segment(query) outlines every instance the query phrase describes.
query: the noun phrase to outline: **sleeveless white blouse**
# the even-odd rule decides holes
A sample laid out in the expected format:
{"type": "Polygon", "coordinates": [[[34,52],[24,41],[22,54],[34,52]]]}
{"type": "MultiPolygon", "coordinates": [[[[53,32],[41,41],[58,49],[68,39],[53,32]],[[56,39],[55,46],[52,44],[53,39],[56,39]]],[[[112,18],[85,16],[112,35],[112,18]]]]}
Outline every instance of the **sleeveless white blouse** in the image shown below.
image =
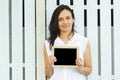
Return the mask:
{"type": "MultiPolygon", "coordinates": [[[[53,74],[50,78],[49,80],[85,80],[85,75],[81,74],[78,69],[74,68],[65,68],[61,67],[63,68],[57,68],[59,67],[55,68],[57,67],[54,68],[54,73],[53,74]]],[[[88,41],[88,39],[76,33],[74,35],[67,44],[63,44],[65,43],[58,37],[56,39],[54,43],[54,46],[78,46],[79,48],[79,56],[83,61],[84,59],[83,58],[85,49],[86,47],[86,45],[88,41]]],[[[48,56],[50,56],[52,54],[49,46],[50,45],[48,41],[46,39],[45,44],[48,56]]]]}

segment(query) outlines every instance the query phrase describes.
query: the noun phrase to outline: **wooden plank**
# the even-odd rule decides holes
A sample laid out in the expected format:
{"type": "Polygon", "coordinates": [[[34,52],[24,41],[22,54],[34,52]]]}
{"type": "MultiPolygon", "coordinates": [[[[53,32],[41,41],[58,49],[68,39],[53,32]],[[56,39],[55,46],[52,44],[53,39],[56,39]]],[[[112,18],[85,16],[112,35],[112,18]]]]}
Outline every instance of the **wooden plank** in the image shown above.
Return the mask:
{"type": "Polygon", "coordinates": [[[114,0],[114,5],[115,3],[114,8],[114,54],[115,56],[114,57],[115,61],[114,59],[115,63],[115,79],[118,80],[120,79],[120,75],[119,77],[120,73],[120,68],[119,70],[120,65],[119,63],[120,59],[119,55],[120,56],[119,52],[120,53],[119,49],[120,51],[120,44],[119,46],[120,42],[120,36],[119,38],[120,30],[120,23],[119,18],[120,20],[120,16],[119,12],[120,14],[120,9],[119,4],[120,6],[120,1],[118,0],[114,0]]]}
{"type": "Polygon", "coordinates": [[[99,76],[102,76],[98,74],[100,73],[99,70],[101,63],[99,62],[99,58],[97,57],[101,57],[97,55],[99,55],[99,45],[100,47],[99,43],[100,43],[98,39],[100,38],[99,33],[100,35],[99,31],[98,20],[98,9],[96,3],[98,2],[95,0],[92,2],[89,0],[87,0],[88,4],[87,5],[87,18],[88,16],[87,23],[88,21],[87,28],[87,38],[89,39],[91,47],[91,53],[92,61],[92,65],[93,69],[91,74],[88,76],[87,80],[99,80],[99,76]]]}
{"type": "Polygon", "coordinates": [[[0,56],[1,54],[0,59],[0,79],[5,80],[9,80],[9,52],[10,54],[9,49],[10,49],[9,46],[9,1],[7,0],[0,0],[0,56]]]}
{"type": "Polygon", "coordinates": [[[24,4],[25,2],[25,80],[35,80],[35,70],[34,72],[35,68],[35,1],[33,0],[25,0],[24,4]]]}
{"type": "Polygon", "coordinates": [[[75,22],[75,30],[80,34],[84,36],[84,5],[82,0],[78,1],[75,0],[74,3],[74,5],[73,6],[69,6],[74,10],[75,22]]]}
{"type": "Polygon", "coordinates": [[[101,0],[101,9],[100,7],[101,13],[101,75],[103,80],[111,80],[111,72],[112,74],[111,68],[112,70],[111,61],[111,52],[112,54],[111,49],[111,11],[109,1],[107,1],[101,0]]]}
{"type": "Polygon", "coordinates": [[[70,0],[59,0],[60,2],[60,6],[61,4],[70,5],[70,0]]]}
{"type": "MultiPolygon", "coordinates": [[[[37,25],[36,29],[37,27],[37,33],[36,31],[37,35],[37,65],[36,63],[37,67],[37,80],[45,80],[45,74],[44,65],[44,61],[43,46],[45,38],[45,0],[36,0],[36,8],[37,8],[36,12],[37,10],[36,14],[37,18],[36,16],[37,25]]],[[[50,0],[46,0],[48,1],[50,0]]]]}
{"type": "Polygon", "coordinates": [[[20,1],[12,0],[12,57],[13,55],[12,60],[13,60],[12,63],[12,67],[11,65],[12,69],[12,80],[22,80],[22,60],[23,54],[22,56],[23,52],[23,47],[22,49],[23,45],[22,28],[23,28],[22,23],[22,1],[20,1]]]}

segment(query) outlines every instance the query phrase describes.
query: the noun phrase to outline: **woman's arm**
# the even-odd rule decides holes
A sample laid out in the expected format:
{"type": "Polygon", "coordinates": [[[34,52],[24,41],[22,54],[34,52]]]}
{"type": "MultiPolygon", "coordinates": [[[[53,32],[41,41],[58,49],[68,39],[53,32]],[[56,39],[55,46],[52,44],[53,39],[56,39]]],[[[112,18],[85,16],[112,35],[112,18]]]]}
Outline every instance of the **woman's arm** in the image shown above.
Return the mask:
{"type": "Polygon", "coordinates": [[[53,68],[51,64],[49,64],[49,57],[48,57],[45,45],[44,43],[44,55],[45,67],[45,73],[48,78],[50,78],[52,76],[53,72],[53,68]]]}
{"type": "Polygon", "coordinates": [[[85,51],[84,56],[84,62],[81,61],[81,59],[79,59],[78,66],[77,68],[79,69],[80,73],[87,75],[91,73],[92,69],[92,65],[91,54],[90,45],[88,41],[85,51]],[[82,63],[83,63],[83,64],[82,65],[82,63]],[[80,65],[79,66],[79,64],[80,64],[80,65]]]}

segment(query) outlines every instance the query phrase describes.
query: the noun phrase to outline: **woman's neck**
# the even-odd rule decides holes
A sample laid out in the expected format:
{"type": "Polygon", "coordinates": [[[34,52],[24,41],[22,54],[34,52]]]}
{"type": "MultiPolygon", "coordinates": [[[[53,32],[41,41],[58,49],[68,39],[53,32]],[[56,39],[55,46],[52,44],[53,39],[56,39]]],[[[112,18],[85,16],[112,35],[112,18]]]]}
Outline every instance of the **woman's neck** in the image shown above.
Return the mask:
{"type": "Polygon", "coordinates": [[[73,37],[74,33],[72,32],[61,32],[59,36],[62,41],[66,44],[67,44],[69,40],[73,37]]]}

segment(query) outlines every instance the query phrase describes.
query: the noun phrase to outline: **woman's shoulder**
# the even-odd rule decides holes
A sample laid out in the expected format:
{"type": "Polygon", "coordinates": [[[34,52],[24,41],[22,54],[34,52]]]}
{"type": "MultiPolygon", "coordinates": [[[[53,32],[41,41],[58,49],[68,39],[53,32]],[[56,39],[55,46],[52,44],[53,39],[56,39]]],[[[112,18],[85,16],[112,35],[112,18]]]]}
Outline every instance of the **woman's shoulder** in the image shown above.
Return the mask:
{"type": "Polygon", "coordinates": [[[78,33],[75,33],[75,38],[82,40],[88,41],[88,38],[78,33]]]}
{"type": "Polygon", "coordinates": [[[44,42],[45,46],[48,46],[50,43],[48,39],[45,39],[44,42]]]}
{"type": "Polygon", "coordinates": [[[49,39],[45,39],[45,41],[43,41],[49,43],[49,39]]]}

